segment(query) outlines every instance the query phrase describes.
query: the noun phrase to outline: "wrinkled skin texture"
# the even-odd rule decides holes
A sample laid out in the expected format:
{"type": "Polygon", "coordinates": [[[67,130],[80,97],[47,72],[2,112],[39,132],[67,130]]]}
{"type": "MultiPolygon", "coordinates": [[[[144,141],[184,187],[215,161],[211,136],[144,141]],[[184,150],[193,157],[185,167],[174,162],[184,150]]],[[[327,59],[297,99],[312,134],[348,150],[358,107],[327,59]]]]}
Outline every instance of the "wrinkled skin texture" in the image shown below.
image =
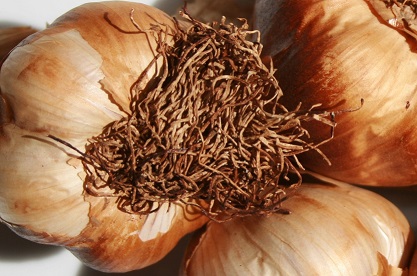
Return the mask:
{"type": "MultiPolygon", "coordinates": [[[[7,57],[0,69],[0,211],[1,220],[22,237],[38,242],[64,246],[87,265],[102,271],[124,272],[144,267],[156,262],[165,256],[183,236],[204,224],[208,219],[184,204],[173,204],[147,216],[141,216],[122,212],[117,208],[116,197],[96,197],[84,192],[84,172],[77,152],[47,137],[52,135],[64,140],[76,148],[82,150],[90,137],[99,134],[104,126],[125,115],[129,109],[130,89],[148,64],[154,59],[155,53],[154,49],[155,43],[135,27],[130,17],[131,8],[135,10],[133,14],[134,22],[147,31],[153,23],[172,30],[174,25],[170,17],[158,10],[141,4],[125,2],[104,2],[86,4],[70,11],[58,19],[48,28],[25,39],[7,57]]],[[[157,74],[162,62],[158,60],[144,77],[149,80],[157,74]]]]}
{"type": "MultiPolygon", "coordinates": [[[[328,166],[321,156],[313,151],[308,152],[300,157],[302,164],[309,170],[329,178],[357,184],[384,186],[407,186],[417,184],[417,132],[414,126],[417,110],[416,83],[417,65],[416,45],[413,38],[393,28],[373,10],[373,6],[366,1],[360,0],[315,1],[257,0],[255,10],[255,28],[261,31],[265,60],[272,59],[277,69],[277,77],[284,92],[283,102],[289,110],[301,102],[304,108],[320,103],[324,109],[331,111],[342,111],[359,109],[351,112],[342,112],[336,115],[337,126],[335,132],[335,138],[321,148],[333,165],[328,166]],[[364,102],[361,109],[361,98],[364,102]]],[[[330,135],[330,131],[314,124],[305,125],[315,139],[320,140],[330,135]]]]}

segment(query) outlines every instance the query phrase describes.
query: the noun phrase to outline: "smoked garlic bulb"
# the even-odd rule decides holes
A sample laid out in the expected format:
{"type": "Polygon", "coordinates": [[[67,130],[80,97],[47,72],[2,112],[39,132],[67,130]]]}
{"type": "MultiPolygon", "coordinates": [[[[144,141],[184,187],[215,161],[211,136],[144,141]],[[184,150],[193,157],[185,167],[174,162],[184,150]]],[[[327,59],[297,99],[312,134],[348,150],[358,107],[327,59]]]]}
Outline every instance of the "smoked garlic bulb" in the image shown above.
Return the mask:
{"type": "MultiPolygon", "coordinates": [[[[142,4],[125,2],[88,3],[70,11],[58,19],[46,29],[31,36],[18,45],[0,67],[0,219],[22,237],[38,242],[64,246],[89,266],[99,270],[123,272],[141,268],[156,262],[166,255],[183,236],[204,224],[208,219],[192,208],[181,203],[162,204],[158,210],[147,215],[128,213],[120,210],[117,196],[94,196],[84,190],[86,174],[76,149],[83,149],[88,139],[100,133],[106,125],[125,116],[130,104],[130,90],[140,75],[149,80],[158,74],[163,63],[155,51],[156,43],[146,31],[157,25],[167,29],[174,29],[174,20],[159,10],[142,4]],[[49,137],[56,137],[66,142],[61,143],[49,137]]],[[[169,33],[163,37],[168,45],[171,39],[169,33]]]]}
{"type": "Polygon", "coordinates": [[[144,5],[125,2],[89,3],[66,13],[45,30],[28,37],[10,53],[0,68],[1,111],[0,148],[0,218],[23,237],[42,242],[64,245],[88,265],[104,271],[126,271],[143,267],[162,258],[182,236],[204,224],[210,217],[216,220],[278,212],[281,208],[281,201],[301,184],[300,165],[295,155],[314,149],[328,140],[311,141],[307,131],[301,126],[302,122],[317,121],[330,131],[335,128],[329,113],[316,111],[314,106],[304,109],[289,110],[279,103],[282,93],[274,76],[274,69],[262,62],[258,32],[250,30],[247,21],[238,25],[222,20],[208,24],[195,20],[184,10],[181,15],[183,20],[174,19],[158,10],[144,5]]]}
{"type": "Polygon", "coordinates": [[[274,214],[267,217],[253,217],[237,219],[224,223],[209,222],[204,230],[195,235],[189,246],[182,273],[189,276],[220,275],[353,275],[361,276],[378,275],[401,275],[409,265],[414,247],[414,237],[409,224],[399,209],[389,201],[375,193],[351,185],[311,184],[305,183],[296,194],[284,202],[284,206],[292,213],[286,215],[274,214]]]}
{"type": "MultiPolygon", "coordinates": [[[[297,106],[300,102],[304,105],[321,104],[323,109],[336,112],[335,120],[337,125],[334,139],[321,149],[333,165],[328,166],[316,152],[305,153],[300,158],[305,168],[327,177],[351,183],[384,186],[405,186],[417,184],[417,133],[414,122],[417,115],[416,82],[417,68],[416,40],[411,29],[406,32],[398,27],[403,21],[403,17],[396,17],[393,11],[402,10],[397,5],[405,1],[376,1],[354,0],[319,1],[257,0],[255,10],[255,28],[260,30],[262,36],[261,41],[265,45],[263,53],[266,61],[272,59],[278,70],[276,75],[284,92],[283,102],[289,108],[297,106]]],[[[316,140],[329,135],[328,131],[311,123],[307,128],[316,140]]],[[[414,5],[411,0],[407,5],[414,5]]]]}

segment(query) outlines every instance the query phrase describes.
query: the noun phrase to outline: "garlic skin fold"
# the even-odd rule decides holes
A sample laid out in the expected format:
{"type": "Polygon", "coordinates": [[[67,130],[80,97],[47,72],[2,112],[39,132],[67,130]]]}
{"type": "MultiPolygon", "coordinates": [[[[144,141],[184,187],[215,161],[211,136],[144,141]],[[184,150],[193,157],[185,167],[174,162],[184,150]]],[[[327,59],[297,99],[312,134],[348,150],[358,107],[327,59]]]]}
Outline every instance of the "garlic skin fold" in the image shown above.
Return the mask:
{"type": "MultiPolygon", "coordinates": [[[[416,42],[414,38],[392,26],[374,10],[372,3],[377,2],[386,5],[381,1],[347,0],[325,1],[315,1],[257,0],[255,7],[255,26],[262,34],[261,41],[264,45],[263,53],[266,60],[271,57],[277,69],[276,76],[284,92],[283,103],[289,110],[301,102],[305,109],[315,104],[321,104],[323,109],[337,112],[335,134],[334,139],[321,148],[333,165],[328,166],[318,154],[311,151],[300,156],[300,160],[305,168],[321,175],[349,183],[380,186],[407,186],[417,184],[417,133],[413,124],[417,114],[416,83],[417,67],[416,42]]],[[[305,127],[316,140],[330,135],[327,130],[313,124],[305,127]]]]}
{"type": "MultiPolygon", "coordinates": [[[[45,30],[34,34],[24,40],[7,56],[0,69],[0,219],[22,237],[37,242],[64,246],[88,266],[105,272],[123,272],[142,268],[158,261],[166,255],[183,236],[206,224],[207,218],[189,206],[173,203],[148,216],[141,216],[120,211],[117,206],[116,197],[96,197],[85,192],[83,187],[85,174],[77,153],[70,148],[47,137],[53,135],[69,143],[75,148],[83,150],[88,138],[100,133],[104,126],[126,115],[130,102],[130,89],[144,70],[154,59],[156,41],[136,28],[135,24],[145,31],[156,25],[169,29],[174,27],[172,18],[156,8],[137,3],[111,1],[85,4],[70,11],[59,18],[45,30]]],[[[163,61],[157,59],[145,76],[150,82],[158,73],[163,61]]],[[[166,36],[168,44],[171,37],[166,36]]]]}
{"type": "Polygon", "coordinates": [[[240,218],[224,223],[209,222],[204,230],[194,237],[187,252],[182,271],[182,275],[317,275],[402,275],[402,269],[408,266],[412,256],[415,240],[408,221],[397,207],[380,195],[364,189],[349,185],[317,184],[303,184],[296,194],[285,201],[284,206],[293,213],[288,215],[274,214],[267,217],[256,217],[240,218]]]}

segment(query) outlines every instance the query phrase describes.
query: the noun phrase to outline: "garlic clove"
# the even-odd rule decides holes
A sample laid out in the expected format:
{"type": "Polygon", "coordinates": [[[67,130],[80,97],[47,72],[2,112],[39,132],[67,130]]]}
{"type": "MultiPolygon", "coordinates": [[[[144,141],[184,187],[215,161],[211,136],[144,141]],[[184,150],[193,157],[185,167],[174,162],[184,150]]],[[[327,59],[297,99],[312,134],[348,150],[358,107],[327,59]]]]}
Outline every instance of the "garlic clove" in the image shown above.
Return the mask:
{"type": "MultiPolygon", "coordinates": [[[[131,96],[129,92],[145,69],[153,60],[157,54],[155,49],[156,45],[154,34],[148,33],[155,25],[165,27],[168,34],[174,30],[174,23],[171,17],[159,9],[142,4],[121,1],[117,3],[109,2],[98,2],[93,5],[87,4],[82,5],[66,13],[56,20],[45,34],[72,30],[76,29],[87,42],[103,59],[100,69],[106,77],[99,82],[104,90],[121,111],[129,111],[131,96]]],[[[158,69],[163,65],[160,57],[145,75],[149,81],[159,73],[158,69]]],[[[173,39],[170,35],[162,35],[168,44],[173,39]]]]}
{"type": "Polygon", "coordinates": [[[2,67],[0,78],[0,87],[4,101],[8,104],[10,110],[20,110],[13,113],[12,121],[20,127],[39,133],[48,133],[69,141],[73,139],[80,139],[84,140],[100,132],[103,126],[114,120],[117,116],[121,117],[117,107],[109,101],[107,94],[101,88],[100,80],[105,77],[100,68],[102,64],[102,57],[83,39],[78,31],[70,30],[42,36],[38,34],[10,54],[2,67]],[[36,105],[31,104],[36,101],[36,105]]]}
{"type": "Polygon", "coordinates": [[[181,204],[166,204],[158,211],[146,216],[140,216],[120,212],[116,207],[115,199],[86,196],[86,200],[92,205],[89,214],[90,222],[80,235],[65,245],[78,258],[89,266],[100,271],[113,272],[124,272],[142,268],[157,262],[173,249],[184,234],[190,232],[190,227],[197,228],[207,222],[207,218],[199,212],[181,204]]]}
{"type": "Polygon", "coordinates": [[[89,204],[82,199],[83,183],[77,174],[78,170],[67,164],[68,156],[66,152],[59,149],[44,137],[36,136],[31,132],[23,130],[10,124],[3,127],[0,139],[0,154],[2,158],[0,162],[0,208],[1,218],[14,230],[24,237],[37,242],[57,244],[81,233],[88,223],[89,204]]]}
{"type": "MultiPolygon", "coordinates": [[[[81,139],[86,139],[101,132],[102,127],[126,114],[130,101],[130,89],[144,70],[153,60],[156,54],[153,48],[157,44],[147,34],[138,30],[132,20],[145,31],[151,29],[152,25],[158,23],[165,25],[168,30],[173,27],[172,18],[155,8],[147,7],[152,10],[152,16],[140,10],[146,7],[142,4],[117,3],[117,13],[109,12],[116,4],[103,2],[92,5],[82,5],[60,17],[44,31],[32,36],[30,40],[25,41],[24,46],[13,52],[4,63],[0,77],[1,88],[5,101],[10,101],[11,108],[16,109],[18,105],[26,105],[26,109],[14,114],[14,121],[20,126],[37,131],[55,131],[51,134],[70,141],[68,127],[72,135],[81,139]],[[29,103],[37,100],[45,114],[54,114],[54,116],[38,116],[29,103]],[[63,127],[68,129],[59,130],[62,121],[67,121],[63,127]],[[137,11],[130,18],[130,13],[135,6],[137,11]],[[79,112],[71,112],[75,105],[79,112]],[[33,125],[34,117],[38,123],[33,125]],[[7,97],[17,98],[11,101],[7,97]],[[20,82],[14,82],[17,77],[20,82]]],[[[157,68],[153,65],[147,74],[149,80],[158,73],[157,68]]],[[[156,65],[161,66],[161,61],[156,65]]]]}
{"type": "Polygon", "coordinates": [[[381,275],[376,273],[391,271],[395,272],[408,266],[414,245],[414,237],[409,224],[404,216],[397,207],[379,195],[357,187],[346,185],[316,184],[304,184],[295,195],[285,201],[285,207],[293,213],[288,215],[276,214],[266,217],[257,217],[241,218],[223,223],[208,222],[205,230],[196,235],[188,250],[182,271],[183,275],[381,275]]]}
{"type": "MultiPolygon", "coordinates": [[[[415,39],[398,31],[372,11],[372,5],[367,1],[360,0],[348,1],[279,1],[257,0],[255,10],[255,27],[261,31],[264,47],[263,55],[272,57],[277,69],[277,77],[284,92],[283,103],[290,109],[301,102],[306,107],[321,103],[324,109],[331,111],[360,109],[352,112],[346,112],[336,115],[337,126],[335,132],[335,138],[322,149],[333,165],[328,167],[319,155],[313,152],[306,153],[300,157],[302,163],[307,169],[326,176],[350,183],[370,185],[404,186],[416,184],[417,175],[416,167],[417,161],[416,151],[417,143],[413,122],[416,116],[415,94],[417,67],[417,57],[415,53],[415,39]],[[365,102],[361,108],[361,98],[365,102]]],[[[328,131],[311,123],[307,128],[315,140],[329,136],[328,131]]]]}

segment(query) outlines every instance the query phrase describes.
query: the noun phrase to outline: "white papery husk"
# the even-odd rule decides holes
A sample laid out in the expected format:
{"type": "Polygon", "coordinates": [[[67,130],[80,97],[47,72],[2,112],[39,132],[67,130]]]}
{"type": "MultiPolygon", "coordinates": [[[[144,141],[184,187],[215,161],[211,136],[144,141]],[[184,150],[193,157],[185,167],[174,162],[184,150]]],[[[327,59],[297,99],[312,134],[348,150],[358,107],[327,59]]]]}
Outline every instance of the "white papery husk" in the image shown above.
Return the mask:
{"type": "MultiPolygon", "coordinates": [[[[13,230],[23,237],[38,242],[65,246],[86,264],[98,270],[123,272],[141,268],[156,262],[166,255],[183,236],[204,224],[208,220],[198,212],[182,204],[165,204],[156,212],[146,216],[124,213],[117,208],[116,197],[94,197],[84,191],[84,171],[78,153],[70,148],[47,137],[52,134],[82,151],[89,137],[100,134],[104,126],[126,115],[129,109],[130,89],[140,75],[155,57],[155,38],[137,29],[137,25],[145,31],[156,25],[173,30],[173,19],[157,9],[142,4],[117,1],[85,4],[66,13],[46,29],[27,38],[18,45],[1,66],[0,75],[0,192],[0,218],[13,230]]],[[[150,79],[157,75],[162,63],[159,59],[144,77],[150,79]]],[[[171,38],[167,34],[167,43],[171,38]]]]}
{"type": "Polygon", "coordinates": [[[397,207],[378,194],[351,185],[315,184],[303,184],[296,194],[284,202],[284,207],[292,212],[288,215],[276,214],[265,217],[240,218],[224,223],[209,222],[205,230],[196,235],[189,247],[182,271],[182,275],[351,275],[401,275],[409,264],[414,246],[414,237],[408,221],[397,207]]]}

